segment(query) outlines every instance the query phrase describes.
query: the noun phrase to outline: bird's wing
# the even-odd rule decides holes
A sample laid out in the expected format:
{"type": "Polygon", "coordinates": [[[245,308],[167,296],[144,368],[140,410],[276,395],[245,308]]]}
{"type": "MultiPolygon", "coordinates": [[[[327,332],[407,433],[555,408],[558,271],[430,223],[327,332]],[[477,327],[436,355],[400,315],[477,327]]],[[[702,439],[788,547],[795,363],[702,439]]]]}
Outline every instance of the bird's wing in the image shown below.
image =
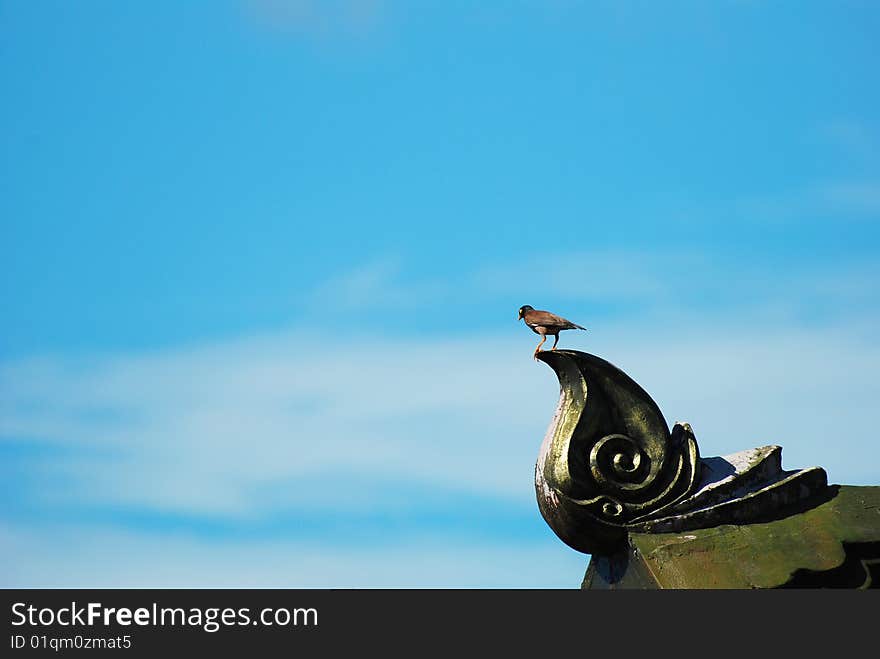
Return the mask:
{"type": "Polygon", "coordinates": [[[526,321],[529,326],[557,327],[564,329],[586,329],[568,320],[557,315],[546,311],[533,310],[528,312],[526,316],[526,321]]]}

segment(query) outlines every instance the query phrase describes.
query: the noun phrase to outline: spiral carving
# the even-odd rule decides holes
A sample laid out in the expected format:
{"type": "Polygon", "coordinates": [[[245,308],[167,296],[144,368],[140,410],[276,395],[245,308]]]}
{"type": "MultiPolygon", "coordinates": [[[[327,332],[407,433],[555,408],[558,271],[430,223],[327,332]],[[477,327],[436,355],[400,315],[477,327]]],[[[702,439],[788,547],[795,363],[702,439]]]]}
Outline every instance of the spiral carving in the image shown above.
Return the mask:
{"type": "Polygon", "coordinates": [[[618,368],[596,356],[576,351],[539,352],[539,357],[554,369],[560,381],[560,398],[557,412],[544,440],[536,467],[536,489],[539,507],[546,521],[562,540],[574,548],[589,553],[614,547],[625,535],[626,525],[634,519],[641,520],[665,510],[693,490],[698,476],[699,458],[696,441],[688,425],[677,425],[671,433],[657,405],[641,387],[618,368]]]}
{"type": "Polygon", "coordinates": [[[592,446],[589,459],[590,471],[599,486],[608,491],[619,492],[639,490],[647,485],[646,477],[649,470],[650,458],[632,438],[622,434],[611,434],[600,439],[592,446]]]}

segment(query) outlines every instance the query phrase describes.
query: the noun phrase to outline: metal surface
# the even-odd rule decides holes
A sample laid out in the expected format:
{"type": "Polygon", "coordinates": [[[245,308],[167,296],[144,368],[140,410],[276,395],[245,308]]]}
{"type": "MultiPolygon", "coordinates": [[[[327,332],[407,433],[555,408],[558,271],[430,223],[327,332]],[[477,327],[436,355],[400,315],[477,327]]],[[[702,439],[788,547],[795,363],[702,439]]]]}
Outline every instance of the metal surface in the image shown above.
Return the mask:
{"type": "Polygon", "coordinates": [[[608,556],[620,554],[630,533],[664,533],[777,519],[804,505],[818,505],[827,489],[827,476],[821,467],[790,471],[782,470],[780,446],[766,446],[719,458],[700,459],[696,438],[688,423],[676,423],[671,432],[655,402],[632,378],[610,363],[594,355],[576,351],[539,352],[538,358],[553,368],[560,382],[560,400],[540,450],[535,473],[536,496],[541,515],[561,540],[579,552],[608,556]]]}

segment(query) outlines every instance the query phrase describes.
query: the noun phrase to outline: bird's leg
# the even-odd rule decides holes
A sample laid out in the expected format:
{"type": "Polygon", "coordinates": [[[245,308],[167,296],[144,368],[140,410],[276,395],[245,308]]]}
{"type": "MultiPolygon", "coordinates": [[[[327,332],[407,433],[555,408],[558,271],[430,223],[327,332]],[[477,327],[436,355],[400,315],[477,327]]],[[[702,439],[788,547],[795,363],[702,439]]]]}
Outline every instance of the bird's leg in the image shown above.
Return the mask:
{"type": "Polygon", "coordinates": [[[541,351],[541,347],[544,343],[546,340],[546,335],[542,335],[542,338],[535,350],[533,356],[537,361],[537,356],[540,351],[541,351]]]}
{"type": "Polygon", "coordinates": [[[559,339],[559,335],[558,332],[555,336],[554,344],[553,345],[551,349],[553,351],[555,351],[559,339]]]}

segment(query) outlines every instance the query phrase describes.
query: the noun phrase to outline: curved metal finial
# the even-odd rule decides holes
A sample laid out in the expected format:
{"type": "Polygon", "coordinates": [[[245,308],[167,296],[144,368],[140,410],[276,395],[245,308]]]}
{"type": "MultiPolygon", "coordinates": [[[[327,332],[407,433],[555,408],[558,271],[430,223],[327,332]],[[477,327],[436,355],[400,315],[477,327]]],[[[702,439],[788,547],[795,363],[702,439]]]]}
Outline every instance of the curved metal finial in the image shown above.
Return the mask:
{"type": "Polygon", "coordinates": [[[537,357],[554,369],[560,382],[560,399],[553,419],[543,441],[536,466],[535,483],[539,509],[546,522],[567,545],[586,553],[610,554],[620,546],[629,531],[652,532],[677,531],[726,523],[744,523],[778,513],[785,507],[807,499],[827,487],[827,477],[820,467],[785,473],[781,468],[781,447],[768,446],[720,458],[701,460],[696,439],[688,423],[676,423],[670,431],[656,403],[634,380],[609,362],[588,353],[564,350],[540,352],[537,357]]]}
{"type": "Polygon", "coordinates": [[[657,405],[641,387],[621,370],[599,357],[578,351],[544,351],[537,357],[553,368],[559,378],[561,394],[556,414],[543,443],[536,470],[536,488],[539,507],[544,518],[562,540],[577,550],[591,553],[616,545],[625,534],[628,522],[673,504],[691,492],[699,476],[699,455],[696,441],[688,425],[677,425],[671,433],[657,405]]]}

